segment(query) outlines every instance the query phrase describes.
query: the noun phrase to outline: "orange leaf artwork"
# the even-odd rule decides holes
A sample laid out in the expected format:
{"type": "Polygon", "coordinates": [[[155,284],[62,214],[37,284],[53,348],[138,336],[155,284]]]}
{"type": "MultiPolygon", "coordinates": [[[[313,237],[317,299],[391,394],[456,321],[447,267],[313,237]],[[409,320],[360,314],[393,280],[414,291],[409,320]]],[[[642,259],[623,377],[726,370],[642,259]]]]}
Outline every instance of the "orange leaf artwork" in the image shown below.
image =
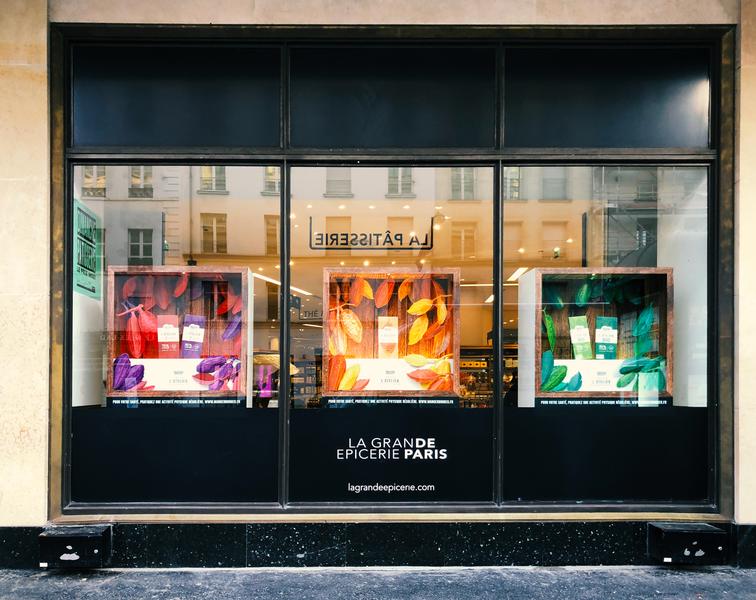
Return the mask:
{"type": "Polygon", "coordinates": [[[357,343],[361,343],[363,334],[363,328],[362,323],[357,315],[352,311],[348,309],[341,310],[341,323],[347,336],[357,343]]]}
{"type": "Polygon", "coordinates": [[[408,336],[408,345],[414,345],[420,341],[427,330],[428,326],[428,316],[424,314],[419,316],[411,326],[408,336]]]}
{"type": "Polygon", "coordinates": [[[338,355],[333,357],[329,360],[327,384],[329,390],[337,390],[340,383],[346,370],[346,362],[343,355],[338,355]]]}
{"type": "Polygon", "coordinates": [[[406,278],[400,285],[398,291],[398,298],[400,301],[409,296],[412,288],[412,279],[406,278]]]}
{"type": "Polygon", "coordinates": [[[352,279],[352,280],[349,286],[349,303],[355,306],[359,306],[363,298],[365,289],[363,284],[364,280],[359,277],[352,279]]]}
{"type": "Polygon", "coordinates": [[[395,284],[394,280],[390,279],[386,279],[378,287],[375,294],[375,304],[376,308],[381,308],[387,305],[392,295],[395,284]]]}
{"type": "Polygon", "coordinates": [[[409,308],[407,312],[412,315],[421,315],[427,313],[433,306],[433,300],[426,298],[422,298],[412,304],[409,308]]]}

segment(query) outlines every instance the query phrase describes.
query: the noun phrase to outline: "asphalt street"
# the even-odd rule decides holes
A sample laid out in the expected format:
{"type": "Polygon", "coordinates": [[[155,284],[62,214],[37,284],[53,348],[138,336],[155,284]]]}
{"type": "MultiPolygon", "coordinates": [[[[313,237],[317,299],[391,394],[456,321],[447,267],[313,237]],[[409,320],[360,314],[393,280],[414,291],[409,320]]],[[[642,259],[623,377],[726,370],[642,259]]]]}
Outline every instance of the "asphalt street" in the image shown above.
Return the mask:
{"type": "Polygon", "coordinates": [[[487,599],[579,599],[602,600],[614,598],[626,600],[671,599],[702,600],[726,598],[741,600],[756,599],[756,570],[729,568],[678,569],[643,567],[484,567],[480,568],[330,568],[123,570],[104,570],[81,572],[30,570],[0,570],[0,600],[42,600],[132,599],[159,600],[311,599],[346,600],[398,599],[407,600],[487,599]]]}

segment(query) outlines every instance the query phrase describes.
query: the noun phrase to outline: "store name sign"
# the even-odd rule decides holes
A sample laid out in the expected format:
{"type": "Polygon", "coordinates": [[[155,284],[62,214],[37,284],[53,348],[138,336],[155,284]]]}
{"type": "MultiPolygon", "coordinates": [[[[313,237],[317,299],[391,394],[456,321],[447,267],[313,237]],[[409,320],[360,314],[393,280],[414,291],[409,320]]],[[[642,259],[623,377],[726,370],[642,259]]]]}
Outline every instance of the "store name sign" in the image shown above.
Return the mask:
{"type": "Polygon", "coordinates": [[[439,448],[436,439],[420,437],[414,438],[401,438],[375,437],[371,439],[359,438],[349,438],[345,447],[339,448],[335,451],[337,460],[421,460],[446,460],[448,456],[447,448],[439,448]]]}
{"type": "Polygon", "coordinates": [[[433,248],[433,232],[432,221],[428,233],[418,235],[413,232],[406,234],[399,232],[393,232],[389,230],[373,232],[369,231],[355,232],[313,232],[312,216],[310,222],[310,237],[309,241],[310,249],[317,250],[359,249],[368,250],[429,250],[433,248]]]}

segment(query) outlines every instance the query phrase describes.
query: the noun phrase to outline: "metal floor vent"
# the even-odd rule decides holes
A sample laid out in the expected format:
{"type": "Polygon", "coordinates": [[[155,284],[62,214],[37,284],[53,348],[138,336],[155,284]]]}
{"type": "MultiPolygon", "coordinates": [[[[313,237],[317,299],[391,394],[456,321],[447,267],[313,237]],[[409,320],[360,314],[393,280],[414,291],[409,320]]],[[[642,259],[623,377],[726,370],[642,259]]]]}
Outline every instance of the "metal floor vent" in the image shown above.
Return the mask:
{"type": "Polygon", "coordinates": [[[705,523],[653,522],[648,524],[648,535],[647,540],[649,557],[663,564],[680,565],[715,565],[727,563],[729,555],[729,537],[728,532],[721,528],[705,523]]]}
{"type": "Polygon", "coordinates": [[[92,526],[55,526],[47,527],[39,536],[39,568],[72,568],[76,569],[106,567],[110,562],[112,547],[112,527],[108,525],[96,525],[92,526]]]}

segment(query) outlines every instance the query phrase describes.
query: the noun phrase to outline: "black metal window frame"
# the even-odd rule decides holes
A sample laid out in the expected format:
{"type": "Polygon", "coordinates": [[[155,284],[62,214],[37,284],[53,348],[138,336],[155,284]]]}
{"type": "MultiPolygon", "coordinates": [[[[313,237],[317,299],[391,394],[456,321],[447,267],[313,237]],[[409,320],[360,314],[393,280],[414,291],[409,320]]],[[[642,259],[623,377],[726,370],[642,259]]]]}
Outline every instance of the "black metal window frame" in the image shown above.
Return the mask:
{"type": "MultiPolygon", "coordinates": [[[[380,37],[396,35],[401,28],[353,31],[354,39],[337,30],[313,42],[311,30],[264,28],[243,30],[263,46],[276,45],[281,49],[281,132],[279,148],[83,148],[70,146],[72,126],[71,48],[80,43],[103,43],[102,28],[55,26],[52,31],[52,149],[53,249],[51,325],[53,375],[51,379],[51,517],[62,514],[181,513],[360,513],[587,512],[592,511],[732,514],[733,298],[734,265],[733,252],[733,31],[729,28],[649,29],[641,45],[665,46],[671,43],[707,47],[711,53],[711,72],[709,147],[704,149],[661,148],[603,149],[504,148],[503,59],[507,46],[578,45],[635,47],[626,31],[607,29],[538,30],[510,30],[478,28],[414,30],[418,37],[400,40],[404,44],[486,46],[496,50],[496,119],[495,144],[491,149],[469,148],[375,149],[306,149],[290,147],[289,80],[289,47],[319,43],[334,45],[386,44],[380,37]],[[289,499],[289,385],[283,385],[278,410],[278,503],[208,504],[186,503],[72,503],[70,490],[71,356],[66,351],[72,338],[72,293],[69,269],[71,253],[73,167],[83,165],[209,165],[233,166],[276,166],[280,168],[280,242],[281,314],[289,315],[290,255],[290,184],[292,167],[306,166],[461,167],[486,167],[494,169],[494,295],[493,311],[494,399],[501,397],[502,331],[501,305],[503,218],[506,207],[501,186],[503,167],[620,165],[625,166],[705,166],[708,171],[709,320],[708,359],[708,497],[701,503],[617,503],[503,502],[502,497],[503,466],[501,405],[494,401],[494,500],[489,503],[291,503],[289,499]],[[604,41],[587,44],[585,31],[601,31],[604,41]],[[439,31],[450,37],[439,42],[439,31]]],[[[107,42],[116,38],[118,43],[169,43],[188,35],[188,31],[127,27],[108,31],[107,42]]],[[[200,29],[211,40],[225,42],[239,37],[239,28],[200,29]]],[[[289,319],[280,319],[281,355],[290,354],[289,319]]],[[[281,381],[288,382],[288,361],[282,361],[281,381]]]]}

